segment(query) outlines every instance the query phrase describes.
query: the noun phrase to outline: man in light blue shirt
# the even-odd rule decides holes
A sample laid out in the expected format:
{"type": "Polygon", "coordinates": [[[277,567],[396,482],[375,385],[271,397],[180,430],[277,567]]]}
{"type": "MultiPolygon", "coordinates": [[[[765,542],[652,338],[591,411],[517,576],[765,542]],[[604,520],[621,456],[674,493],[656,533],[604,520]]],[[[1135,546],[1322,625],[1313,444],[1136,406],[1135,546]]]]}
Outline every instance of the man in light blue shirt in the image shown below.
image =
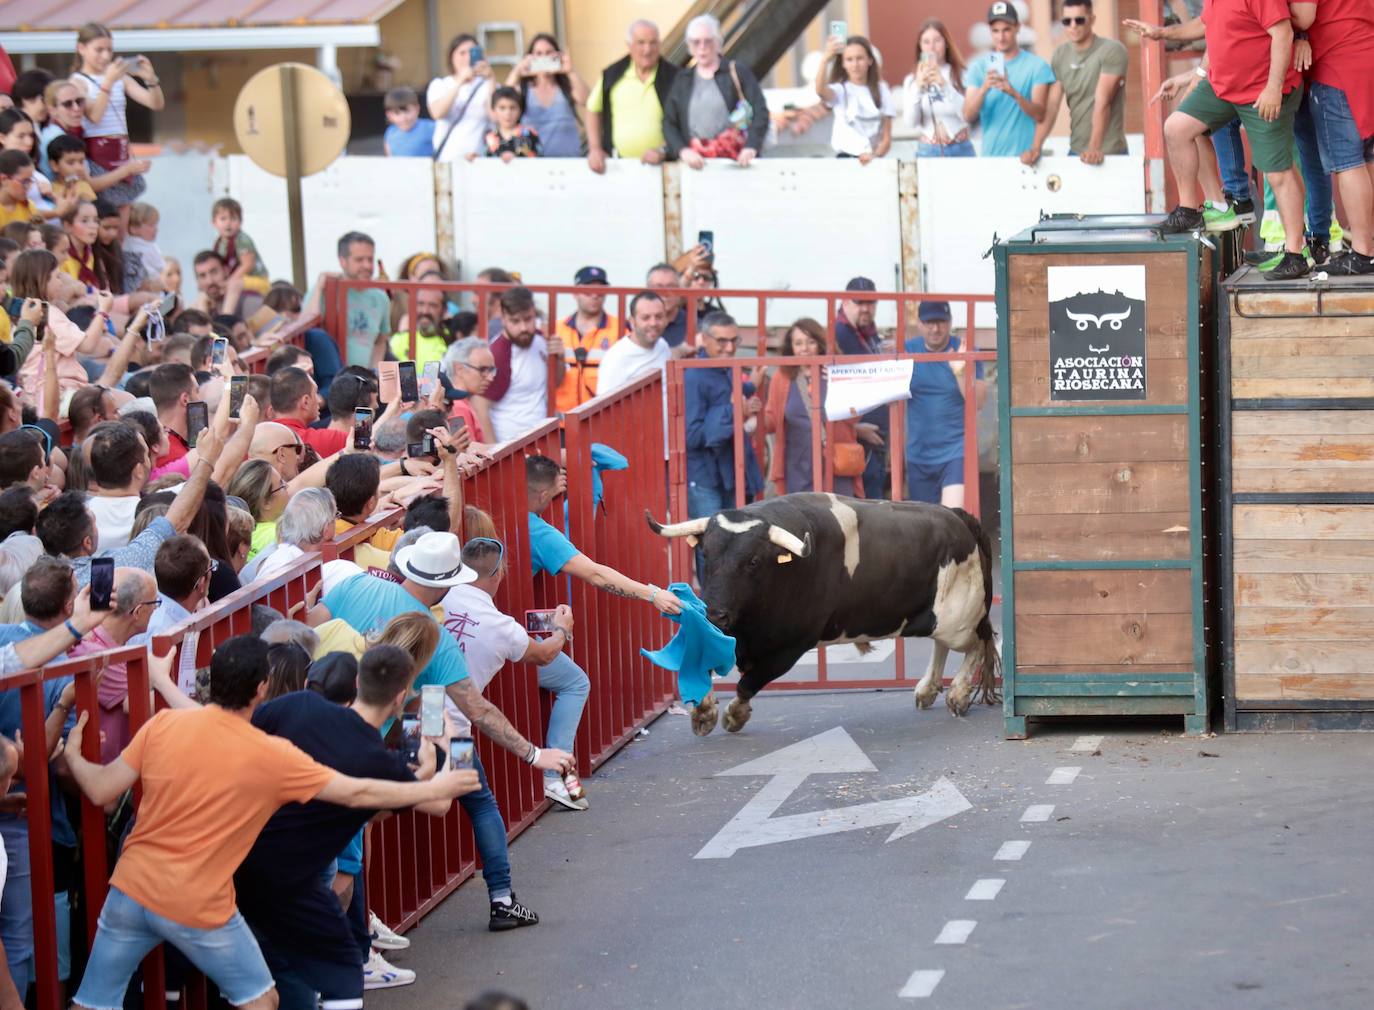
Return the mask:
{"type": "Polygon", "coordinates": [[[968,86],[963,109],[965,119],[970,123],[981,122],[982,132],[981,155],[985,157],[1021,156],[1024,163],[1033,164],[1036,159],[1030,156],[1035,140],[1036,126],[1046,117],[1048,92],[1055,79],[1051,67],[1038,56],[1020,48],[1017,39],[1019,15],[1011,0],[996,0],[989,9],[988,19],[993,45],[992,51],[977,58],[969,66],[965,79],[968,86]]]}
{"type": "Polygon", "coordinates": [[[190,618],[206,598],[210,579],[218,563],[211,560],[205,547],[198,538],[185,534],[169,537],[158,549],[154,564],[154,573],[157,579],[159,604],[149,622],[147,633],[149,639],[160,634],[164,634],[190,618]]]}

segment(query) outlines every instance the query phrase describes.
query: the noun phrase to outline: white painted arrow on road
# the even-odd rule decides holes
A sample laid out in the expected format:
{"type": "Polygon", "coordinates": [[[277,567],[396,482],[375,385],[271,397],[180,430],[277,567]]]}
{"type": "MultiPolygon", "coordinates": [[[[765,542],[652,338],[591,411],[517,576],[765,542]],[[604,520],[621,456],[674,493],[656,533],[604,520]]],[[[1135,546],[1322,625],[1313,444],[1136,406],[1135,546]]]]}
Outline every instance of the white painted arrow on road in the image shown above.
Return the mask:
{"type": "Polygon", "coordinates": [[[698,859],[727,858],[740,849],[894,823],[888,843],[967,810],[972,806],[950,781],[942,777],[929,790],[912,796],[779,817],[772,816],[810,774],[872,773],[878,770],[842,727],[838,727],[719,773],[724,776],[772,776],[769,782],[694,856],[698,859]]]}

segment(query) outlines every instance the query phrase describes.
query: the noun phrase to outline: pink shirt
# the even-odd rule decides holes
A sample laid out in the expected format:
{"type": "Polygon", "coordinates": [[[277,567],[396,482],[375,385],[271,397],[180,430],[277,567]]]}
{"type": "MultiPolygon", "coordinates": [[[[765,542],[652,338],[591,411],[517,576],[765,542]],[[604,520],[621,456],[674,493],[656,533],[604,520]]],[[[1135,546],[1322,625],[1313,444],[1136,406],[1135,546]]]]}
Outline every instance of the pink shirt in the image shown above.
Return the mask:
{"type": "MultiPolygon", "coordinates": [[[[126,663],[116,663],[106,667],[98,686],[99,724],[102,735],[101,746],[102,763],[108,763],[120,754],[130,741],[131,737],[128,714],[123,710],[128,688],[126,663]]],[[[89,654],[103,652],[122,647],[106,635],[103,627],[97,627],[83,637],[82,641],[68,651],[68,658],[76,658],[89,654]]]]}

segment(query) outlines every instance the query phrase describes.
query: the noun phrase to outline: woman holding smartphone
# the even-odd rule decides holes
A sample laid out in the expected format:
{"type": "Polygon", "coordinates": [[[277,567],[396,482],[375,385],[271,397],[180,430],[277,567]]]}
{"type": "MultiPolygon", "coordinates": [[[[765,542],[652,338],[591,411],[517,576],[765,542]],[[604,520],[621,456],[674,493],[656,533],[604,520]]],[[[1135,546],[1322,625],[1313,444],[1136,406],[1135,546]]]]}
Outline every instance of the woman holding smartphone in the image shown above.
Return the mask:
{"type": "Polygon", "coordinates": [[[521,122],[534,128],[541,140],[541,157],[580,157],[583,152],[580,121],[576,110],[586,102],[590,90],[573,68],[569,54],[560,51],[557,40],[545,32],[534,36],[525,55],[507,77],[506,85],[522,92],[524,111],[521,122]]]}
{"type": "Polygon", "coordinates": [[[815,89],[822,101],[834,111],[831,145],[838,157],[854,157],[865,166],[871,159],[884,157],[890,149],[894,110],[889,86],[880,78],[875,54],[869,40],[860,36],[852,36],[847,39],[832,37],[827,42],[826,57],[817,74],[815,89]]]}
{"type": "Polygon", "coordinates": [[[426,102],[430,115],[436,122],[434,140],[435,160],[449,162],[460,160],[470,153],[477,151],[490,125],[488,113],[493,85],[493,74],[474,36],[465,33],[457,35],[450,44],[448,58],[450,75],[432,80],[426,92],[426,102]]]}
{"type": "Polygon", "coordinates": [[[943,22],[937,18],[928,18],[922,26],[918,38],[915,69],[903,81],[903,117],[905,125],[919,131],[917,157],[973,157],[976,153],[969,137],[969,126],[963,115],[965,63],[943,22]]]}

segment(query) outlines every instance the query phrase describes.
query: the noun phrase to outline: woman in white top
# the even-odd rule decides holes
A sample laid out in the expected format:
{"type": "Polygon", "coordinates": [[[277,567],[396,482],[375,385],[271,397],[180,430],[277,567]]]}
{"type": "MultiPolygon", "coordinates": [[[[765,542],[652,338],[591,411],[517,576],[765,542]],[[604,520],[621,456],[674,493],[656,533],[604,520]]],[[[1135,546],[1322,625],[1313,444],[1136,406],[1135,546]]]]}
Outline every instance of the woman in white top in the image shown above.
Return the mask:
{"type": "MultiPolygon", "coordinates": [[[[76,67],[72,80],[86,89],[87,97],[83,125],[88,161],[94,164],[96,173],[115,170],[130,160],[126,111],[128,97],[156,112],[164,108],[165,99],[151,62],[145,56],[135,56],[132,61],[114,57],[110,30],[100,23],[89,23],[78,31],[76,67]]],[[[128,208],[147,188],[142,175],[134,175],[102,191],[102,196],[120,208],[121,235],[127,231],[128,208]]]]}
{"type": "Polygon", "coordinates": [[[485,58],[472,65],[471,58],[474,48],[480,50],[474,36],[464,33],[453,38],[449,50],[450,75],[432,80],[426,92],[426,103],[431,116],[435,120],[434,145],[437,160],[449,162],[459,160],[469,153],[477,151],[489,126],[488,110],[493,86],[493,73],[485,58]]]}
{"type": "Polygon", "coordinates": [[[880,78],[876,56],[869,41],[862,36],[852,36],[847,39],[833,37],[828,40],[825,59],[818,71],[814,88],[822,101],[835,111],[831,143],[838,157],[855,157],[864,165],[873,159],[885,156],[891,145],[891,134],[894,111],[890,89],[880,78]]]}
{"type": "Polygon", "coordinates": [[[918,37],[916,69],[907,75],[903,84],[903,123],[919,132],[917,157],[973,157],[976,153],[969,137],[969,126],[963,115],[964,90],[963,75],[966,65],[943,22],[935,17],[924,22],[918,37]]]}

